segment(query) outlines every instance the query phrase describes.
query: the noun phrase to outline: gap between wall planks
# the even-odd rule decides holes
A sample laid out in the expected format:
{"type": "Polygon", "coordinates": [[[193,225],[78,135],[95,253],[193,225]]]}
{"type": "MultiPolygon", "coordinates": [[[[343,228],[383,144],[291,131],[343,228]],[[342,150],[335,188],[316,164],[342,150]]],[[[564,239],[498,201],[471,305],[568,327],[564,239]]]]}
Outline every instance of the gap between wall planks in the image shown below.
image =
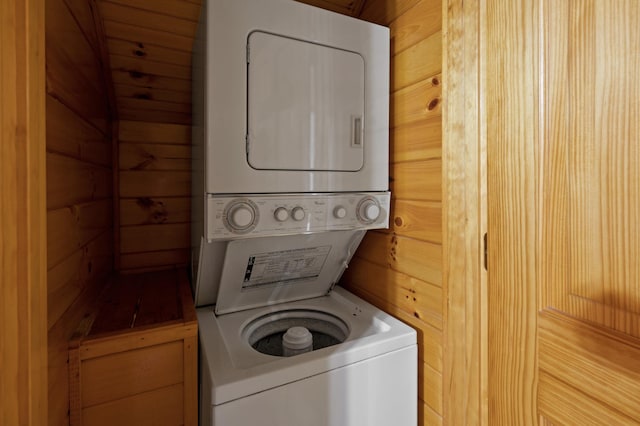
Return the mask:
{"type": "Polygon", "coordinates": [[[120,180],[119,188],[120,196],[119,218],[120,222],[120,264],[122,271],[160,269],[176,265],[181,266],[188,264],[190,249],[190,207],[191,131],[190,126],[175,124],[130,121],[122,120],[119,129],[120,152],[118,161],[120,180]]]}
{"type": "Polygon", "coordinates": [[[443,315],[444,291],[442,284],[442,98],[442,5],[440,1],[424,0],[368,0],[360,17],[390,27],[392,52],[390,178],[391,176],[392,206],[390,229],[368,233],[343,278],[343,284],[355,293],[411,325],[417,330],[419,338],[419,425],[442,424],[443,402],[443,385],[442,332],[446,322],[443,315]]]}

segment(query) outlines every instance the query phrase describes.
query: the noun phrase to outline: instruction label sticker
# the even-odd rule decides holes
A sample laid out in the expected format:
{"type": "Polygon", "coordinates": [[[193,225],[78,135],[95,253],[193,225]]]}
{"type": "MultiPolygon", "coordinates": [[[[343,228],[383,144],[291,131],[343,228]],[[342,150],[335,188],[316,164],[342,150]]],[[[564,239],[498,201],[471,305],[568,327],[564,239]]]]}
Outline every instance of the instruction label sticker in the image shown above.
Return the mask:
{"type": "Polygon", "coordinates": [[[251,255],[248,260],[242,287],[242,291],[273,284],[292,284],[298,282],[311,280],[318,277],[329,254],[332,246],[321,246],[311,248],[284,250],[251,255]]]}

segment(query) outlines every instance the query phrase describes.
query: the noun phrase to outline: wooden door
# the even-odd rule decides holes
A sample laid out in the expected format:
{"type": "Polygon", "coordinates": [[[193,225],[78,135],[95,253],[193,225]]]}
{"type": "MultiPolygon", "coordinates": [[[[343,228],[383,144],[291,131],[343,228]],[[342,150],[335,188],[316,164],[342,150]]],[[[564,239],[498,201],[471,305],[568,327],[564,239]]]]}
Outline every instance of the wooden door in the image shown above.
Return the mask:
{"type": "Polygon", "coordinates": [[[640,3],[636,0],[555,0],[504,2],[488,0],[482,20],[487,49],[481,54],[487,70],[483,81],[487,112],[489,272],[488,299],[488,418],[490,424],[640,424],[640,3]]]}

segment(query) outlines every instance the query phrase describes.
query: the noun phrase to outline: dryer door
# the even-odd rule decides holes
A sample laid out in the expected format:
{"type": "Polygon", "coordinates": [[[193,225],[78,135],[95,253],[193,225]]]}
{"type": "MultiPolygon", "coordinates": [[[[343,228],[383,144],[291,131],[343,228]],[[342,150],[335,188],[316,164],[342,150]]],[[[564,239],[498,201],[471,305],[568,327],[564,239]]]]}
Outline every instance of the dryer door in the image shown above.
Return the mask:
{"type": "Polygon", "coordinates": [[[365,80],[363,57],[357,53],[332,47],[255,30],[249,35],[247,43],[248,80],[247,125],[247,158],[249,165],[255,169],[264,170],[344,171],[359,171],[363,166],[365,137],[363,133],[365,80]]]}

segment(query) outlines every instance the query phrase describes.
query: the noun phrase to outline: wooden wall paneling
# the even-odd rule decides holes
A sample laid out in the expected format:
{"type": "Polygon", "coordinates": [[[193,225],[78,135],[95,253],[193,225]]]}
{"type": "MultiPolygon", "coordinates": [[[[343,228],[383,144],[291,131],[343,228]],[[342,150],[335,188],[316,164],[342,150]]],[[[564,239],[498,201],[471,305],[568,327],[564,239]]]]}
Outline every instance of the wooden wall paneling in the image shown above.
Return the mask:
{"type": "Polygon", "coordinates": [[[358,252],[359,257],[383,266],[387,266],[394,270],[420,279],[429,283],[440,287],[442,274],[441,265],[442,261],[440,245],[401,236],[377,232],[369,232],[365,237],[358,252]]]}
{"type": "MultiPolygon", "coordinates": [[[[136,114],[137,117],[154,117],[152,114],[164,114],[168,117],[175,115],[177,121],[167,120],[169,122],[173,122],[189,124],[191,120],[191,104],[187,103],[169,102],[150,99],[124,98],[118,98],[118,103],[122,112],[120,115],[122,119],[129,119],[127,115],[136,114]]],[[[148,121],[148,119],[139,121],[148,121]]]]}
{"type": "Polygon", "coordinates": [[[111,169],[106,167],[96,165],[73,158],[53,153],[47,153],[47,200],[49,209],[56,209],[82,202],[112,197],[111,169]]]}
{"type": "Polygon", "coordinates": [[[189,104],[191,99],[191,92],[175,91],[155,88],[120,84],[116,84],[114,87],[115,94],[117,98],[123,98],[144,99],[169,102],[174,102],[182,104],[189,104]]]}
{"type": "Polygon", "coordinates": [[[165,268],[169,265],[188,265],[190,258],[190,249],[175,249],[173,250],[158,251],[137,253],[124,253],[120,255],[121,266],[122,270],[131,270],[135,269],[144,270],[153,270],[161,268],[165,268]]]}
{"type": "Polygon", "coordinates": [[[440,83],[441,79],[440,74],[432,77],[425,79],[392,93],[390,117],[390,124],[392,128],[401,126],[429,119],[441,115],[440,97],[441,93],[440,83]]]}
{"type": "Polygon", "coordinates": [[[138,72],[155,75],[190,80],[191,76],[191,69],[189,65],[178,64],[170,63],[166,61],[154,61],[144,56],[127,55],[127,56],[111,53],[110,58],[111,68],[117,70],[127,72],[138,72]]]}
{"type": "Polygon", "coordinates": [[[181,124],[191,124],[191,116],[190,112],[179,112],[144,109],[129,109],[121,108],[119,111],[119,117],[126,120],[153,122],[161,122],[181,124]]]}
{"type": "Polygon", "coordinates": [[[157,13],[153,11],[116,3],[109,1],[101,0],[99,3],[100,13],[104,20],[127,24],[143,28],[152,29],[193,38],[197,24],[197,20],[185,19],[162,13],[157,13]]]}
{"type": "Polygon", "coordinates": [[[111,166],[112,160],[111,156],[112,146],[111,142],[105,134],[88,123],[59,101],[49,94],[46,99],[46,115],[47,151],[69,157],[73,157],[85,162],[107,167],[111,166]]]}
{"type": "Polygon", "coordinates": [[[178,249],[185,249],[190,247],[190,223],[183,223],[181,224],[172,224],[150,225],[121,227],[121,253],[149,252],[156,251],[178,249]]]}
{"type": "Polygon", "coordinates": [[[438,32],[402,51],[392,58],[391,71],[391,86],[393,91],[398,90],[420,81],[426,76],[433,76],[441,72],[442,68],[442,31],[438,32]],[[422,59],[417,62],[416,58],[422,59]]]}
{"type": "Polygon", "coordinates": [[[421,0],[367,0],[359,16],[360,19],[384,25],[388,25],[404,13],[417,4],[421,0]]]}
{"type": "Polygon", "coordinates": [[[438,244],[442,244],[442,205],[440,202],[405,200],[394,200],[394,205],[392,211],[392,218],[391,229],[395,234],[430,242],[438,244]]]}
{"type": "Polygon", "coordinates": [[[480,19],[486,11],[483,3],[458,0],[444,0],[443,5],[444,16],[443,41],[443,96],[445,100],[443,115],[443,285],[445,296],[444,305],[446,324],[444,331],[443,415],[446,425],[488,425],[487,374],[488,367],[487,332],[487,273],[484,268],[483,248],[483,236],[487,229],[486,150],[486,134],[481,123],[486,122],[486,110],[482,107],[480,93],[480,76],[484,74],[485,64],[480,61],[480,54],[487,51],[485,33],[481,30],[480,19]]]}
{"type": "Polygon", "coordinates": [[[421,0],[412,8],[411,13],[406,13],[401,15],[396,19],[390,22],[389,26],[391,39],[391,55],[394,55],[423,40],[436,33],[442,29],[442,5],[440,0],[421,0]]]}
{"type": "Polygon", "coordinates": [[[435,370],[425,363],[420,360],[418,364],[419,376],[419,384],[418,393],[419,399],[423,401],[432,409],[437,413],[442,413],[442,377],[441,373],[435,370]]]}
{"type": "Polygon", "coordinates": [[[186,223],[190,221],[191,199],[187,197],[161,198],[138,197],[140,198],[122,199],[120,205],[120,223],[122,226],[135,225],[143,225],[167,223],[186,223]]]}
{"type": "Polygon", "coordinates": [[[168,0],[156,0],[152,1],[144,0],[109,0],[110,3],[117,4],[148,11],[167,15],[172,17],[184,19],[197,22],[200,10],[200,1],[168,0]]]}
{"type": "Polygon", "coordinates": [[[367,0],[295,0],[297,1],[321,8],[326,10],[330,10],[336,12],[351,16],[358,16],[367,0]]]}
{"type": "Polygon", "coordinates": [[[105,134],[109,132],[107,115],[105,116],[108,101],[106,88],[96,52],[77,23],[77,19],[72,15],[65,3],[61,0],[51,0],[46,2],[47,23],[46,28],[47,91],[73,110],[75,114],[82,116],[105,134]]]}
{"type": "Polygon", "coordinates": [[[190,93],[191,89],[191,82],[186,80],[159,76],[133,71],[126,71],[112,70],[112,77],[115,85],[119,84],[152,89],[170,90],[179,92],[190,93]]]}
{"type": "MultiPolygon", "coordinates": [[[[442,118],[441,114],[434,114],[429,118],[390,129],[390,161],[394,163],[404,161],[410,161],[422,159],[439,158],[442,154],[442,118]]],[[[425,104],[428,106],[434,98],[433,98],[425,104]]],[[[439,92],[438,98],[442,97],[439,92]]]]}
{"type": "Polygon", "coordinates": [[[44,58],[45,40],[44,27],[45,6],[42,0],[17,1],[5,0],[0,5],[0,94],[0,185],[1,191],[0,214],[0,355],[2,374],[0,381],[0,418],[3,424],[32,426],[46,424],[48,404],[47,400],[46,315],[46,235],[45,87],[45,67],[44,58]]]}
{"type": "Polygon", "coordinates": [[[95,287],[100,289],[106,277],[111,273],[114,250],[111,229],[102,230],[102,233],[49,269],[47,286],[48,312],[48,320],[49,328],[53,327],[85,288],[95,287]]]}
{"type": "Polygon", "coordinates": [[[109,54],[124,57],[143,59],[156,63],[163,63],[182,66],[189,67],[191,62],[191,52],[177,50],[155,45],[145,45],[139,42],[132,40],[124,40],[113,38],[108,38],[107,43],[109,54]]]}
{"type": "Polygon", "coordinates": [[[390,169],[391,186],[392,196],[398,199],[415,200],[436,201],[440,201],[442,197],[442,163],[440,159],[430,159],[432,160],[394,163],[390,169]]]}
{"type": "Polygon", "coordinates": [[[119,137],[121,141],[128,142],[132,142],[166,144],[178,144],[191,145],[191,130],[190,126],[163,123],[141,122],[123,121],[121,120],[119,124],[119,137]]]}
{"type": "Polygon", "coordinates": [[[190,188],[191,173],[182,171],[167,173],[160,171],[120,171],[120,196],[126,198],[153,197],[160,197],[169,196],[182,197],[189,194],[190,188]]]}
{"type": "Polygon", "coordinates": [[[90,241],[112,226],[112,200],[109,198],[101,200],[48,211],[47,215],[48,233],[47,243],[48,253],[48,265],[50,269],[85,245],[90,241]]]}
{"type": "Polygon", "coordinates": [[[112,271],[113,251],[112,231],[113,221],[112,154],[110,97],[101,48],[101,38],[94,19],[92,4],[87,2],[54,0],[46,2],[46,50],[47,92],[47,150],[48,268],[48,289],[47,293],[48,315],[49,404],[48,425],[68,425],[69,395],[68,391],[67,342],[81,318],[91,310],[93,302],[103,287],[112,271]]]}
{"type": "Polygon", "coordinates": [[[113,38],[123,40],[134,41],[143,45],[155,45],[190,53],[193,41],[193,37],[186,36],[178,34],[174,34],[163,30],[158,30],[146,28],[137,25],[133,25],[109,20],[104,21],[105,32],[108,38],[113,38]]]}
{"type": "Polygon", "coordinates": [[[345,281],[349,284],[349,288],[360,287],[379,298],[387,300],[392,304],[438,329],[442,329],[442,291],[439,287],[413,277],[359,258],[358,262],[352,263],[346,273],[345,281]]]}

